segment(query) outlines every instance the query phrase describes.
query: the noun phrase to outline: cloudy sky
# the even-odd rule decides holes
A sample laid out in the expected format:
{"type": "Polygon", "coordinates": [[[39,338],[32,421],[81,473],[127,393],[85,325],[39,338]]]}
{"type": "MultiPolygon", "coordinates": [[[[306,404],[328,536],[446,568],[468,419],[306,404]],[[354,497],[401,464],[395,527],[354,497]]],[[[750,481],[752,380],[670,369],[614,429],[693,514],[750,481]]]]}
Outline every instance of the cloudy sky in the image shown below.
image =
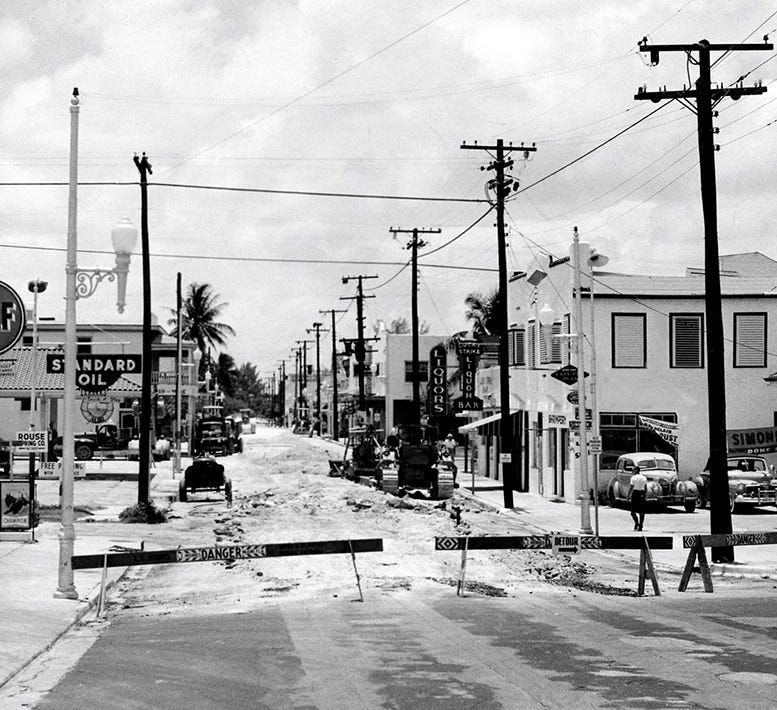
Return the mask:
{"type": "MultiPolygon", "coordinates": [[[[209,283],[227,305],[222,318],[237,331],[226,350],[240,363],[253,362],[262,372],[272,371],[326,308],[349,309],[338,321],[339,336],[356,335],[353,283],[342,285],[343,275],[368,274],[367,326],[411,315],[408,235],[391,235],[389,227],[441,229],[421,251],[420,317],[440,336],[465,328],[464,297],[496,286],[497,249],[493,213],[457,238],[484,214],[485,153],[460,149],[461,141],[537,143],[528,161],[518,152],[513,173],[527,190],[508,203],[509,267],[524,269],[536,258],[568,253],[572,226],[611,260],[608,268],[622,272],[682,274],[686,266],[704,264],[694,113],[674,102],[535,187],[528,187],[636,123],[660,105],[634,99],[638,86],[680,88],[697,77],[684,54],[664,54],[658,67],[650,67],[636,45],[644,35],[655,43],[758,41],[777,27],[777,7],[764,1],[660,0],[632,4],[613,0],[522,2],[515,0],[254,0],[51,0],[8,0],[0,5],[0,166],[0,278],[28,298],[27,281],[38,276],[51,284],[39,302],[39,314],[64,318],[64,273],[68,195],[66,185],[11,185],[7,183],[67,183],[72,87],[81,91],[79,181],[129,184],[79,187],[79,267],[111,266],[110,229],[125,214],[139,225],[139,190],[132,156],[145,150],[153,167],[149,214],[153,312],[165,323],[175,300],[175,281],[209,283]],[[206,187],[443,198],[440,202],[215,190],[206,187]]],[[[728,85],[744,74],[746,85],[761,79],[768,93],[719,104],[717,169],[721,252],[759,251],[777,259],[773,233],[775,166],[777,52],[755,51],[715,55],[714,80],[728,85]]],[[[142,301],[140,259],[135,258],[130,273],[126,314],[115,314],[113,284],[103,284],[95,297],[78,302],[79,323],[141,322],[142,301]]]]}

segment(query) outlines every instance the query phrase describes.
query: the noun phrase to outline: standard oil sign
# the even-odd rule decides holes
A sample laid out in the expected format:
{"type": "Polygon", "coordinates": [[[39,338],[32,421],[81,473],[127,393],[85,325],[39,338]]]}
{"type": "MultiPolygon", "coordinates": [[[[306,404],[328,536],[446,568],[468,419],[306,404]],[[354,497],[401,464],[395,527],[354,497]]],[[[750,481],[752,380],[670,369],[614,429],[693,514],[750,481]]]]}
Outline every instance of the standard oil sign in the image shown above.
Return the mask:
{"type": "MultiPolygon", "coordinates": [[[[135,374],[140,374],[142,358],[140,355],[91,355],[81,354],[77,356],[76,371],[76,386],[85,392],[100,392],[114,384],[122,375],[135,374]]],[[[64,374],[64,356],[57,354],[47,354],[47,373],[54,374],[64,374]]]]}

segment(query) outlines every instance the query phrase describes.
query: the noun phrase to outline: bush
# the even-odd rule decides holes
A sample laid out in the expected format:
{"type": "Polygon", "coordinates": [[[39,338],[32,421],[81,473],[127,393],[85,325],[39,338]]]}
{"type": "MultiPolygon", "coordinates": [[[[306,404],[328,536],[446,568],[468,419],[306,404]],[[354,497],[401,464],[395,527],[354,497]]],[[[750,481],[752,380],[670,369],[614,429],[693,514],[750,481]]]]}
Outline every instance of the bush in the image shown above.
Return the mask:
{"type": "Polygon", "coordinates": [[[120,512],[119,517],[120,522],[129,523],[138,523],[155,524],[167,522],[167,516],[166,511],[158,508],[152,503],[138,503],[127,508],[120,512]]]}

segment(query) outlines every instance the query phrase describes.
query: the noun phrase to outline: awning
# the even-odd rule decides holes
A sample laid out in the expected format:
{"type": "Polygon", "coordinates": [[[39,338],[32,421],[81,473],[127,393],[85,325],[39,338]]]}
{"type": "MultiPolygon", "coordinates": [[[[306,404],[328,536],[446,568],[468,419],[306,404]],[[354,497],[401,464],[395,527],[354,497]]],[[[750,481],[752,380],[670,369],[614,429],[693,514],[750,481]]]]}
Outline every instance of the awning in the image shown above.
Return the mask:
{"type": "MultiPolygon", "coordinates": [[[[458,432],[465,433],[474,430],[477,434],[488,436],[501,436],[501,413],[497,413],[468,423],[459,427],[458,432]]],[[[519,429],[522,410],[513,410],[510,414],[511,428],[513,434],[517,434],[519,429]]]]}

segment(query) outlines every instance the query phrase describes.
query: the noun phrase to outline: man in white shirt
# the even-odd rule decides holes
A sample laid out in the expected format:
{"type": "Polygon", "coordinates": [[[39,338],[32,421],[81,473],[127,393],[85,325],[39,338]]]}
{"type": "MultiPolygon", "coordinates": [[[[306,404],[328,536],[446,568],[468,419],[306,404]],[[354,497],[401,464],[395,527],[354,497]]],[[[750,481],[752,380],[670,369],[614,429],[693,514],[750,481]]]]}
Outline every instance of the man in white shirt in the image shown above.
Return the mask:
{"type": "Polygon", "coordinates": [[[634,531],[642,531],[645,517],[645,502],[646,490],[648,482],[646,477],[640,471],[639,467],[634,467],[630,481],[629,498],[631,504],[630,513],[634,523],[634,531]]]}

